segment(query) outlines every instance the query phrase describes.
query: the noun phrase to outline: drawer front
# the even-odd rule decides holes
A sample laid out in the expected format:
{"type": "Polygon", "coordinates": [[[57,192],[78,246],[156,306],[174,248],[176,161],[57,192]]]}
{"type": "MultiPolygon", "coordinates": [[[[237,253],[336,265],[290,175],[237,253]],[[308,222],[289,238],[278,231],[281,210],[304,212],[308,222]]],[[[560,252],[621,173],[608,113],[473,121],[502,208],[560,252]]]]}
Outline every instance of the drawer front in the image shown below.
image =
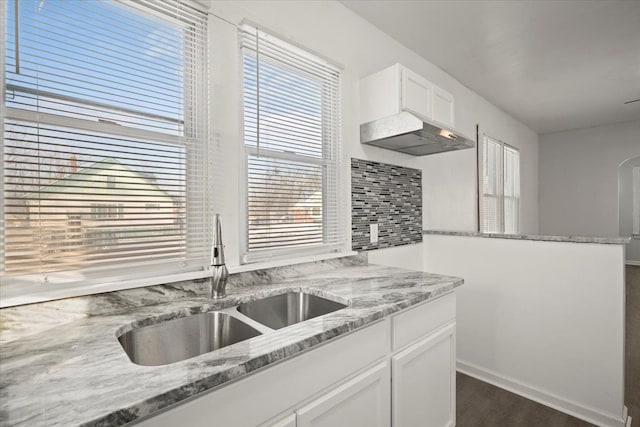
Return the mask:
{"type": "Polygon", "coordinates": [[[396,351],[412,343],[449,322],[455,320],[456,312],[456,300],[455,293],[450,293],[431,301],[426,302],[395,315],[392,319],[392,350],[396,351]]]}

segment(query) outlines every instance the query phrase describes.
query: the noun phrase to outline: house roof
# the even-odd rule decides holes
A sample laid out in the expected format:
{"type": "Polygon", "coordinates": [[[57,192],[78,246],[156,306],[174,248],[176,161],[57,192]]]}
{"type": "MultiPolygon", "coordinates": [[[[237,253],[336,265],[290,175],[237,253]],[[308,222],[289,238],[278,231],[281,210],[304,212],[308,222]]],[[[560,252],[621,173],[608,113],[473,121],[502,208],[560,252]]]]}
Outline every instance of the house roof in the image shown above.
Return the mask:
{"type": "MultiPolygon", "coordinates": [[[[95,173],[91,173],[92,170],[101,169],[108,169],[108,165],[119,165],[136,176],[168,197],[175,198],[175,197],[160,187],[155,183],[155,179],[151,178],[149,174],[139,172],[131,169],[116,159],[111,157],[106,157],[101,160],[78,170],[39,188],[39,192],[53,191],[53,187],[71,187],[74,180],[73,177],[80,175],[98,175],[95,173]]],[[[25,193],[24,197],[29,198],[34,192],[25,193]]]]}

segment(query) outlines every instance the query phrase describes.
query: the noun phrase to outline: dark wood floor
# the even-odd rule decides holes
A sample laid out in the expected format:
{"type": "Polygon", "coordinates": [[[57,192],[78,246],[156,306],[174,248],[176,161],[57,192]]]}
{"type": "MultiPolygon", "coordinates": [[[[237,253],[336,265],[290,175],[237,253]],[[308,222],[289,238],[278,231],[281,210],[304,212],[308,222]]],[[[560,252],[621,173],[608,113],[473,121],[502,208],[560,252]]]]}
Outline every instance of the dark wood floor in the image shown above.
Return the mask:
{"type": "MultiPolygon", "coordinates": [[[[468,376],[458,373],[457,378],[457,427],[582,427],[593,426],[591,424],[468,376]]],[[[634,425],[640,425],[640,267],[627,266],[626,271],[626,353],[625,396],[628,409],[634,425]]]]}

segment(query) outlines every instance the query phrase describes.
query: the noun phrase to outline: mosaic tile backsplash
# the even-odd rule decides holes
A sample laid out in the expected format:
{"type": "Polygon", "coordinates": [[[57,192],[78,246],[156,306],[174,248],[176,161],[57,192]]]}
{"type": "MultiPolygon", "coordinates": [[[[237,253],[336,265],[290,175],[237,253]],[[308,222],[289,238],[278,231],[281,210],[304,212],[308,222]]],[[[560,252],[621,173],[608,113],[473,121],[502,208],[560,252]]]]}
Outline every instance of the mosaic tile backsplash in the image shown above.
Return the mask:
{"type": "Polygon", "coordinates": [[[422,203],[421,170],[352,158],[351,163],[352,223],[352,250],[368,250],[384,248],[422,242],[422,203]],[[379,239],[377,243],[370,243],[370,224],[377,223],[379,239]]]}

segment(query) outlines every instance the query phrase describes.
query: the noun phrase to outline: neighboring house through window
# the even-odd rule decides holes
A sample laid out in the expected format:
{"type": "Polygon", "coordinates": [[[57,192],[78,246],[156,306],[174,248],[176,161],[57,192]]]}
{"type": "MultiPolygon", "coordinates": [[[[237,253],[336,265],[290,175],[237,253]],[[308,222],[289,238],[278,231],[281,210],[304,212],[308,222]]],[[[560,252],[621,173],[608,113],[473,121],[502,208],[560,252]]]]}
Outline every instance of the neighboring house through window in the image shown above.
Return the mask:
{"type": "Polygon", "coordinates": [[[485,135],[482,142],[480,161],[481,188],[480,205],[480,218],[481,232],[490,233],[499,233],[516,234],[520,232],[520,158],[519,151],[515,148],[485,135]]]}
{"type": "Polygon", "coordinates": [[[95,203],[91,203],[91,219],[97,220],[104,219],[111,219],[122,218],[123,204],[113,204],[95,203]]]}

